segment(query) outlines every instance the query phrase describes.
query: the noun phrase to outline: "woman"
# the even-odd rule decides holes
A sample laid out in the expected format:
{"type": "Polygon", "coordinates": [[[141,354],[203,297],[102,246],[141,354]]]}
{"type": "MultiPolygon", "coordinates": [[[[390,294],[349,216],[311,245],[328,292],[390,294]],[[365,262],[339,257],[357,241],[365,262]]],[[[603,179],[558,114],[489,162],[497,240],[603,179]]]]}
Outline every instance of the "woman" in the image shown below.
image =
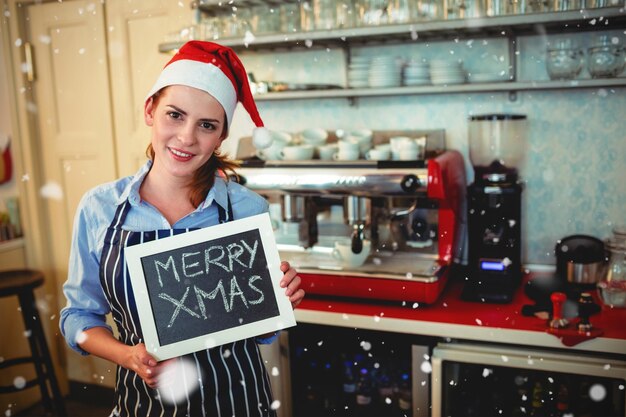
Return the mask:
{"type": "MultiPolygon", "coordinates": [[[[266,134],[250,92],[245,69],[232,50],[213,43],[194,41],[185,44],[165,67],[150,92],[144,106],[144,122],[151,127],[151,141],[147,153],[150,159],[135,175],[96,187],[83,196],[76,214],[68,279],[63,289],[68,301],[61,314],[61,329],[69,345],[82,354],[93,354],[118,364],[114,415],[130,416],[173,415],[204,416],[258,416],[274,415],[269,379],[256,343],[270,343],[276,335],[244,340],[188,355],[184,358],[199,371],[199,388],[185,394],[181,402],[168,403],[159,388],[159,377],[171,361],[181,361],[180,357],[160,364],[146,351],[124,258],[124,247],[265,212],[268,208],[267,200],[226,178],[236,165],[219,154],[219,148],[227,134],[237,102],[241,102],[257,126],[256,134],[266,134]],[[114,337],[104,318],[110,311],[120,334],[119,340],[114,337]]],[[[304,296],[299,277],[286,261],[280,267],[284,274],[280,284],[295,309],[304,296]]]]}

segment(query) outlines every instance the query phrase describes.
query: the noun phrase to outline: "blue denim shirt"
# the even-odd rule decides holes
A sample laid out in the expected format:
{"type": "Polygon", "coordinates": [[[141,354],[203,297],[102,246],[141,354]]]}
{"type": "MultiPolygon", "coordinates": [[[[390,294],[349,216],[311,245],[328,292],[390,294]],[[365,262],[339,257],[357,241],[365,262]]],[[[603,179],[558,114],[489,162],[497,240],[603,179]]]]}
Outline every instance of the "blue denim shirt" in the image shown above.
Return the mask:
{"type": "MultiPolygon", "coordinates": [[[[110,311],[109,304],[102,289],[99,276],[100,259],[103,248],[105,233],[111,222],[118,205],[128,198],[131,208],[122,227],[126,230],[137,231],[177,228],[201,228],[218,224],[218,205],[227,211],[227,199],[230,198],[235,219],[243,218],[268,211],[268,204],[265,199],[252,191],[232,181],[227,182],[219,176],[203,203],[193,212],[171,225],[157,209],[140,198],[139,189],[151,166],[150,160],[134,175],[95,187],[85,194],[78,205],[74,221],[67,280],[62,288],[67,300],[66,306],[61,310],[60,329],[70,347],[83,354],[88,354],[78,346],[76,339],[82,332],[94,327],[112,328],[106,323],[105,317],[110,311]]],[[[261,343],[270,343],[274,338],[257,340],[261,343]]]]}

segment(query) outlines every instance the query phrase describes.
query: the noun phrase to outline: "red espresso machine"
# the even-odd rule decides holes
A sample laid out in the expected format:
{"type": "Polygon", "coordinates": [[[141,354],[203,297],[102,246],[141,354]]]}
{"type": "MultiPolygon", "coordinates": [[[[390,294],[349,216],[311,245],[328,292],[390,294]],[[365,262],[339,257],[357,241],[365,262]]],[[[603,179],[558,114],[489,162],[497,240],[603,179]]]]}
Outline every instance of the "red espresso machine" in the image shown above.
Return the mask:
{"type": "MultiPolygon", "coordinates": [[[[241,166],[238,171],[242,183],[268,199],[280,257],[296,267],[303,281],[302,286],[308,295],[331,296],[431,304],[437,299],[446,284],[449,267],[462,252],[466,222],[466,177],[463,157],[458,151],[444,150],[444,130],[430,131],[373,131],[373,145],[388,143],[392,136],[423,138],[424,148],[421,158],[415,160],[357,161],[324,161],[317,159],[299,161],[261,160],[252,156],[254,151],[247,138],[242,138],[237,154],[241,166]],[[341,245],[363,256],[356,262],[348,262],[338,253],[341,245]]],[[[329,132],[329,143],[337,140],[333,133],[329,132]]]]}

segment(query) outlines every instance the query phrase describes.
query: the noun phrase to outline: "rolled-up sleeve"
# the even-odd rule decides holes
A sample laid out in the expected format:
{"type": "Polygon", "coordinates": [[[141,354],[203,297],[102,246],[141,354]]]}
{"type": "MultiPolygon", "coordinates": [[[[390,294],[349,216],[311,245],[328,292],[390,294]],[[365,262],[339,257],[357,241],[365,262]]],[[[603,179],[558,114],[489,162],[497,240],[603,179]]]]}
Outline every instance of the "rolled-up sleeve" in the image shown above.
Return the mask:
{"type": "Polygon", "coordinates": [[[106,316],[110,311],[99,277],[99,266],[100,256],[97,243],[97,231],[101,229],[94,226],[95,216],[89,214],[89,206],[90,198],[87,194],[79,204],[75,218],[68,269],[68,277],[63,286],[63,292],[67,300],[66,306],[61,310],[60,323],[60,329],[68,344],[71,348],[84,355],[88,354],[78,346],[84,337],[84,331],[94,327],[104,327],[112,330],[106,322],[106,316]]]}

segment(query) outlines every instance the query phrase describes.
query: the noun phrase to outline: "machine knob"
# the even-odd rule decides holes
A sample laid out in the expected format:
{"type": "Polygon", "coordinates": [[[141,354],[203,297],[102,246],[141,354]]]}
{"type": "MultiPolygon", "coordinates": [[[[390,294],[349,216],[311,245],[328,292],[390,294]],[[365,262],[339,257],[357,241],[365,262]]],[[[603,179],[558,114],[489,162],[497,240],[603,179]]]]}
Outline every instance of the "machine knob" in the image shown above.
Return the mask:
{"type": "Polygon", "coordinates": [[[410,174],[404,176],[400,184],[402,190],[408,193],[413,193],[417,190],[420,185],[420,183],[419,179],[416,175],[410,174]]]}
{"type": "Polygon", "coordinates": [[[428,239],[428,224],[424,218],[415,215],[411,222],[411,228],[414,235],[420,240],[424,240],[424,241],[428,239]]]}

